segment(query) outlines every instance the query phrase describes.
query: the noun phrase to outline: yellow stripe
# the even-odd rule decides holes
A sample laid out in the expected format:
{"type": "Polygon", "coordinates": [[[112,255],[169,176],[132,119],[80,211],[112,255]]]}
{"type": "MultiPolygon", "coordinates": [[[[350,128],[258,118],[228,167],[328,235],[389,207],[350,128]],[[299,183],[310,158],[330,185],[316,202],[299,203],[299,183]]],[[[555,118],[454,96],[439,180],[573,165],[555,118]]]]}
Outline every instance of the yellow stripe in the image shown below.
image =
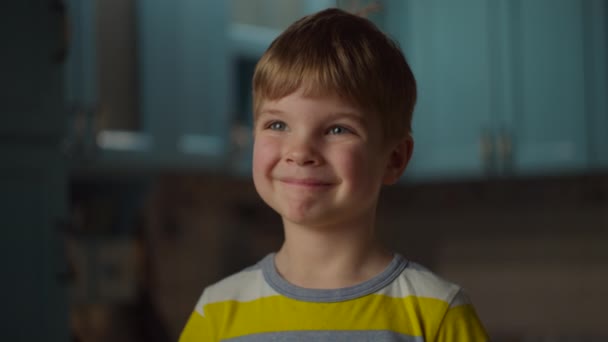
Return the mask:
{"type": "Polygon", "coordinates": [[[411,336],[423,336],[425,332],[436,331],[448,307],[448,303],[432,298],[413,297],[397,298],[380,295],[371,295],[356,300],[334,303],[315,303],[299,301],[282,296],[276,296],[266,297],[247,302],[228,301],[208,304],[204,308],[206,315],[214,320],[211,325],[219,329],[219,338],[231,338],[253,333],[308,330],[387,330],[411,336]]]}
{"type": "Polygon", "coordinates": [[[212,332],[208,319],[200,315],[198,312],[194,311],[191,315],[184,329],[183,330],[179,339],[179,342],[192,342],[209,341],[213,341],[212,332]]]}
{"type": "Polygon", "coordinates": [[[484,342],[489,341],[489,337],[483,327],[472,305],[467,304],[465,305],[457,306],[449,309],[441,325],[441,329],[438,333],[437,338],[433,338],[432,340],[447,342],[470,341],[479,342],[484,342]]]}

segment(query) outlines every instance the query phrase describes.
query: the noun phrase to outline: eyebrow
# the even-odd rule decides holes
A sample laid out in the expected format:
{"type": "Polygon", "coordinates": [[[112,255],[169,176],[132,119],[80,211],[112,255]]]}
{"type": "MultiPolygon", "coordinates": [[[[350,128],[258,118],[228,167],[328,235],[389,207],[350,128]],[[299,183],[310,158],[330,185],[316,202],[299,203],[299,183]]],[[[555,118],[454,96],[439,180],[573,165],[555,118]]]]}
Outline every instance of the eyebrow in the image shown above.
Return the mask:
{"type": "Polygon", "coordinates": [[[353,113],[354,112],[332,112],[328,114],[332,116],[333,117],[346,117],[362,124],[366,122],[366,117],[362,115],[353,113]]]}
{"type": "Polygon", "coordinates": [[[260,115],[265,114],[272,114],[277,115],[284,114],[284,112],[280,110],[276,109],[265,109],[261,111],[260,110],[260,115]]]}
{"type": "MultiPolygon", "coordinates": [[[[366,122],[366,118],[364,116],[356,114],[352,112],[347,111],[345,112],[339,111],[337,112],[329,112],[327,116],[333,119],[334,118],[346,117],[353,120],[359,122],[357,123],[363,124],[366,122]]],[[[270,108],[261,111],[260,116],[264,114],[278,115],[279,116],[283,114],[285,114],[285,112],[277,109],[270,108]]]]}

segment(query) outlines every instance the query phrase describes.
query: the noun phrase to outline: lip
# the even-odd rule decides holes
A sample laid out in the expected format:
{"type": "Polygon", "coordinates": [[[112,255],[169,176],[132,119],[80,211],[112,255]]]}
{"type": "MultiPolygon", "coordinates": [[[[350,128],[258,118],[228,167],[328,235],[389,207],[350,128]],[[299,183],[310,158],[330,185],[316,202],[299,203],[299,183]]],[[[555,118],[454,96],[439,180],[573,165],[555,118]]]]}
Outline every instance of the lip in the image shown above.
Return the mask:
{"type": "Polygon", "coordinates": [[[318,179],[312,178],[284,178],[279,181],[289,185],[311,188],[324,188],[328,187],[332,185],[332,183],[318,179]]]}

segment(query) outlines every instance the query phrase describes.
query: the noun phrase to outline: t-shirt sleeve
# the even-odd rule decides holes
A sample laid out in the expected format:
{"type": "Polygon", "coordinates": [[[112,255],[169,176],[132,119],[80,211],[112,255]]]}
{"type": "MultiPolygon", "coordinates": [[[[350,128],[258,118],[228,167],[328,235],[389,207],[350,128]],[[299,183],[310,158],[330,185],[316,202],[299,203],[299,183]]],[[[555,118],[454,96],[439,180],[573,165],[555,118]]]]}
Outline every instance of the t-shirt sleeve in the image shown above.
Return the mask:
{"type": "Polygon", "coordinates": [[[461,289],[451,302],[439,327],[435,340],[435,342],[486,342],[490,341],[489,337],[482,324],[476,312],[467,295],[461,289]]]}
{"type": "Polygon", "coordinates": [[[216,341],[213,330],[213,327],[210,321],[210,318],[205,315],[204,308],[206,304],[206,292],[204,292],[194,310],[191,314],[179,338],[179,342],[207,342],[216,341]]]}

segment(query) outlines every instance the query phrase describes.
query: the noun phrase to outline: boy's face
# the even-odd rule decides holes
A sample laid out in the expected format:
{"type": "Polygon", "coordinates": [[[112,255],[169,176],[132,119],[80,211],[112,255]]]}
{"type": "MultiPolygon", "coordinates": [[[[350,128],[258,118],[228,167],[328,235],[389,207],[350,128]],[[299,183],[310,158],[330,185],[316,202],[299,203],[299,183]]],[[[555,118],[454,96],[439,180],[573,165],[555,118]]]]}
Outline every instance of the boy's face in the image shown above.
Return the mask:
{"type": "Polygon", "coordinates": [[[355,107],[332,95],[312,98],[303,96],[299,90],[276,101],[263,101],[254,128],[253,177],[256,188],[263,200],[282,216],[283,220],[301,225],[314,226],[334,224],[360,218],[364,215],[373,215],[381,184],[394,182],[404,169],[393,166],[392,148],[383,142],[381,125],[377,118],[366,116],[355,107]]]}

